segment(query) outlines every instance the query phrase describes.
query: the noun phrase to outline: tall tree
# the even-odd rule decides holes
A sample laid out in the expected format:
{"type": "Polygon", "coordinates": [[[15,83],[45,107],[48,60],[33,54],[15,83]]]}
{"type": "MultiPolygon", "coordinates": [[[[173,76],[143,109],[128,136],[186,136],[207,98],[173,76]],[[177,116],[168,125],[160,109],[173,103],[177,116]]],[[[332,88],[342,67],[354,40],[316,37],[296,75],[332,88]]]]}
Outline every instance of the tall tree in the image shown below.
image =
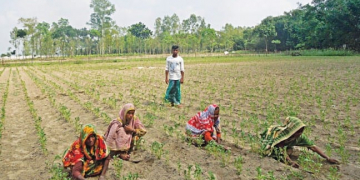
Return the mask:
{"type": "Polygon", "coordinates": [[[112,14],[115,12],[115,5],[111,4],[109,0],[92,0],[90,6],[95,11],[91,14],[91,18],[89,23],[88,23],[92,28],[97,30],[101,33],[100,40],[101,47],[100,48],[101,52],[99,53],[104,54],[105,42],[102,38],[106,37],[105,36],[105,32],[107,28],[112,27],[109,25],[114,23],[113,22],[110,16],[112,14]]]}
{"type": "Polygon", "coordinates": [[[137,36],[135,37],[142,39],[146,39],[148,38],[152,35],[152,31],[146,27],[146,25],[140,22],[139,23],[131,25],[129,29],[129,33],[130,31],[132,35],[137,36]]]}
{"type": "Polygon", "coordinates": [[[269,39],[277,35],[276,33],[275,26],[273,21],[273,17],[270,16],[262,20],[261,24],[255,27],[255,32],[257,32],[260,38],[264,38],[265,44],[265,49],[267,53],[268,51],[268,43],[269,39]]]}
{"type": "MultiPolygon", "coordinates": [[[[152,31],[146,27],[144,23],[139,22],[139,23],[131,25],[129,29],[129,32],[133,35],[139,39],[139,44],[138,46],[139,50],[139,54],[141,50],[141,45],[144,44],[144,40],[148,38],[152,35],[152,31]]],[[[145,52],[146,51],[146,47],[144,47],[145,52]]]]}
{"type": "Polygon", "coordinates": [[[35,32],[37,23],[37,18],[20,18],[19,21],[19,23],[22,23],[25,29],[27,36],[28,37],[30,42],[30,46],[32,58],[33,58],[34,54],[35,44],[35,40],[33,36],[35,32]]]}
{"type": "Polygon", "coordinates": [[[60,44],[60,48],[62,56],[74,54],[72,53],[75,51],[74,47],[71,47],[74,45],[72,41],[73,39],[76,35],[76,31],[73,27],[69,25],[69,21],[66,19],[61,18],[57,23],[54,22],[52,26],[52,38],[57,40],[58,44],[60,44]]]}
{"type": "Polygon", "coordinates": [[[26,40],[26,38],[25,40],[27,34],[25,30],[21,29],[19,29],[16,27],[10,32],[10,36],[11,38],[10,43],[12,43],[17,51],[19,52],[21,41],[23,46],[23,50],[22,52],[24,58],[25,54],[26,40]]]}
{"type": "Polygon", "coordinates": [[[201,47],[208,49],[212,54],[213,50],[213,49],[216,44],[216,31],[213,29],[209,27],[208,28],[204,28],[200,31],[201,37],[201,47]]]}
{"type": "Polygon", "coordinates": [[[50,29],[50,25],[48,23],[44,22],[43,22],[38,24],[37,23],[35,36],[37,40],[36,41],[38,45],[37,52],[38,55],[44,55],[48,56],[50,53],[52,48],[51,43],[52,45],[52,41],[51,34],[49,30],[50,29]]]}
{"type": "MultiPolygon", "coordinates": [[[[20,46],[20,38],[18,38],[18,31],[19,31],[17,27],[14,27],[12,31],[10,32],[10,36],[11,40],[9,41],[15,48],[17,52],[20,46]]],[[[25,34],[26,36],[26,32],[24,32],[25,34]]]]}

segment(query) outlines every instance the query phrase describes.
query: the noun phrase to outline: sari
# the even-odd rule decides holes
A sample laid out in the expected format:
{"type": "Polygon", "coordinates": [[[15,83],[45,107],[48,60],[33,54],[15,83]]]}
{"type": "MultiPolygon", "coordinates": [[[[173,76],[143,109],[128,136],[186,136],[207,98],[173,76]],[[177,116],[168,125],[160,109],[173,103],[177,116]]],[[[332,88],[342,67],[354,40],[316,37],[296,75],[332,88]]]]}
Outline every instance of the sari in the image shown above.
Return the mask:
{"type": "Polygon", "coordinates": [[[186,127],[187,134],[193,138],[197,138],[202,135],[202,137],[203,135],[206,142],[207,142],[214,139],[221,138],[220,117],[220,115],[216,121],[212,120],[214,119],[214,114],[215,110],[218,106],[216,104],[212,104],[207,107],[204,111],[200,112],[199,112],[194,116],[187,122],[186,127]],[[214,132],[214,131],[216,131],[216,137],[214,132]]]}
{"type": "Polygon", "coordinates": [[[109,149],[108,149],[102,136],[96,133],[94,126],[90,124],[86,124],[80,133],[80,137],[73,143],[69,149],[65,151],[62,161],[65,168],[70,167],[72,168],[77,162],[82,162],[83,166],[81,174],[85,177],[94,176],[101,174],[103,166],[105,160],[109,154],[109,149]],[[85,142],[90,135],[95,135],[95,141],[94,146],[90,149],[86,146],[85,142]]]}
{"type": "Polygon", "coordinates": [[[140,121],[138,117],[134,115],[132,119],[128,122],[126,122],[126,116],[127,112],[131,110],[135,110],[135,109],[134,105],[129,103],[130,104],[125,104],[123,108],[121,109],[119,113],[119,117],[116,119],[112,120],[105,133],[104,137],[107,144],[111,151],[128,151],[133,143],[146,134],[146,130],[144,126],[140,121]],[[124,125],[130,126],[131,128],[135,129],[136,133],[127,133],[125,130],[124,125]]]}
{"type": "Polygon", "coordinates": [[[275,125],[271,126],[266,130],[262,133],[261,134],[260,133],[262,154],[267,156],[282,155],[282,153],[279,154],[279,149],[275,146],[284,141],[285,142],[284,147],[289,149],[294,147],[292,146],[310,147],[314,146],[314,143],[307,138],[306,135],[302,134],[297,138],[287,142],[286,141],[294,134],[302,128],[306,127],[306,125],[299,119],[295,117],[287,117],[285,120],[284,125],[275,125]]]}

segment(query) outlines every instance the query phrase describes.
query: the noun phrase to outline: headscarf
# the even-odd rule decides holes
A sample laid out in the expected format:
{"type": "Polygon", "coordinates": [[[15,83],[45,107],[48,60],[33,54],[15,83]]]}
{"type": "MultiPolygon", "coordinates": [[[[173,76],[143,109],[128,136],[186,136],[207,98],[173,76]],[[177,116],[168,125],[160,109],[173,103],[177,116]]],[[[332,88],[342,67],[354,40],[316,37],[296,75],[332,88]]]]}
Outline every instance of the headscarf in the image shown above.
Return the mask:
{"type": "MultiPolygon", "coordinates": [[[[198,135],[202,134],[207,131],[212,132],[214,131],[213,127],[217,128],[219,126],[220,122],[220,115],[218,118],[214,123],[213,117],[214,119],[214,114],[215,110],[218,106],[215,104],[211,104],[213,105],[209,105],[204,111],[200,112],[199,112],[187,122],[186,127],[186,129],[191,131],[193,135],[198,135]]],[[[216,130],[219,131],[219,129],[216,130]]]]}
{"type": "MultiPolygon", "coordinates": [[[[65,168],[71,166],[75,165],[77,162],[81,161],[83,162],[83,166],[85,170],[91,165],[95,163],[94,161],[97,161],[105,159],[109,154],[109,149],[108,149],[102,136],[98,134],[97,133],[94,126],[90,124],[86,124],[88,125],[85,125],[80,133],[80,137],[72,144],[70,148],[66,151],[62,161],[65,168]],[[94,146],[90,149],[89,150],[86,146],[86,142],[87,138],[91,135],[95,135],[95,141],[94,146]]],[[[85,171],[83,171],[83,176],[85,173],[85,171]]]]}
{"type": "MultiPolygon", "coordinates": [[[[119,113],[119,117],[116,119],[119,121],[123,124],[124,124],[128,123],[126,121],[126,116],[127,112],[133,110],[135,111],[135,106],[131,103],[127,103],[129,104],[125,104],[122,109],[121,109],[119,113]]],[[[131,120],[130,119],[129,125],[134,122],[134,118],[135,120],[136,118],[135,114],[131,120]]]]}
{"type": "Polygon", "coordinates": [[[287,117],[284,122],[284,125],[275,125],[271,126],[266,130],[262,133],[260,135],[261,137],[263,154],[266,155],[270,156],[275,146],[281,142],[286,140],[288,139],[294,134],[302,128],[306,126],[301,120],[295,117],[287,117]]]}

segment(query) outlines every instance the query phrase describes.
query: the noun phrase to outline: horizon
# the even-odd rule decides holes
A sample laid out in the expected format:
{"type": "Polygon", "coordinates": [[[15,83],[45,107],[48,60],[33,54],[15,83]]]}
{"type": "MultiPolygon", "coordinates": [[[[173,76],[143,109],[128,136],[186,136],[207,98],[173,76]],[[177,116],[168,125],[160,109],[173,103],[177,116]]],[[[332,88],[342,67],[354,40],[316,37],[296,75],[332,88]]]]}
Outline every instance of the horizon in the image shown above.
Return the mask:
{"type": "MultiPolygon", "coordinates": [[[[215,0],[213,4],[208,1],[204,4],[200,1],[193,2],[186,0],[179,5],[172,6],[166,1],[156,1],[152,0],[140,1],[135,1],[130,2],[124,1],[109,2],[115,5],[116,12],[110,16],[119,27],[128,27],[136,23],[141,22],[145,24],[150,30],[154,31],[154,23],[157,17],[163,18],[166,16],[178,15],[180,22],[185,19],[189,18],[191,14],[204,18],[206,23],[211,25],[210,26],[218,32],[227,24],[231,24],[235,27],[253,27],[259,24],[265,18],[269,16],[276,17],[299,7],[299,3],[303,5],[311,3],[312,0],[277,0],[270,2],[261,2],[261,0],[257,0],[245,3],[241,1],[228,0],[222,1],[219,5],[215,0]]],[[[50,24],[57,21],[61,18],[68,19],[71,26],[78,29],[83,28],[92,29],[86,23],[90,21],[90,16],[93,11],[90,7],[90,0],[69,0],[66,2],[59,0],[53,0],[51,3],[46,0],[34,0],[30,1],[22,0],[14,0],[14,1],[2,3],[0,10],[2,13],[0,16],[0,54],[8,52],[8,48],[14,46],[9,43],[10,39],[10,32],[14,27],[23,28],[17,21],[21,18],[31,18],[36,17],[39,22],[46,22],[50,24]],[[38,10],[37,6],[45,7],[42,12],[38,10]],[[78,12],[79,8],[83,11],[78,12]]]]}

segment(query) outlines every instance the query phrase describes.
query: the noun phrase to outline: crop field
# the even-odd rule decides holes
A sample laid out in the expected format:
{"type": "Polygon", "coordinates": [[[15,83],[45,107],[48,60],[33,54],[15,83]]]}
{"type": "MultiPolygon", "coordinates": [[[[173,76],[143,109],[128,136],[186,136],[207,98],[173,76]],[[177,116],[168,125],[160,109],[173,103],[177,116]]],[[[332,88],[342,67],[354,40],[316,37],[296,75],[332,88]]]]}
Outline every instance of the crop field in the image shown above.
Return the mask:
{"type": "Polygon", "coordinates": [[[167,86],[165,82],[165,58],[144,61],[138,60],[91,62],[37,63],[20,66],[8,66],[0,68],[0,143],[0,179],[63,179],[61,158],[64,152],[78,137],[82,124],[94,124],[99,134],[104,134],[111,120],[117,118],[120,109],[126,103],[135,103],[136,114],[146,127],[148,132],[142,139],[130,159],[141,161],[137,163],[116,159],[111,161],[106,177],[110,179],[186,180],[263,179],[360,179],[360,57],[297,57],[273,56],[271,57],[224,57],[184,58],[185,66],[185,80],[181,87],[183,108],[176,108],[164,103],[163,99],[167,86]],[[288,115],[300,117],[307,126],[304,132],[310,139],[328,155],[340,161],[339,165],[329,164],[321,157],[301,148],[296,148],[294,158],[301,168],[296,169],[269,157],[262,157],[259,152],[259,134],[272,124],[280,124],[288,115]],[[196,147],[185,140],[185,124],[194,115],[212,103],[218,104],[220,108],[223,144],[232,148],[227,152],[211,147],[196,147]]]}

